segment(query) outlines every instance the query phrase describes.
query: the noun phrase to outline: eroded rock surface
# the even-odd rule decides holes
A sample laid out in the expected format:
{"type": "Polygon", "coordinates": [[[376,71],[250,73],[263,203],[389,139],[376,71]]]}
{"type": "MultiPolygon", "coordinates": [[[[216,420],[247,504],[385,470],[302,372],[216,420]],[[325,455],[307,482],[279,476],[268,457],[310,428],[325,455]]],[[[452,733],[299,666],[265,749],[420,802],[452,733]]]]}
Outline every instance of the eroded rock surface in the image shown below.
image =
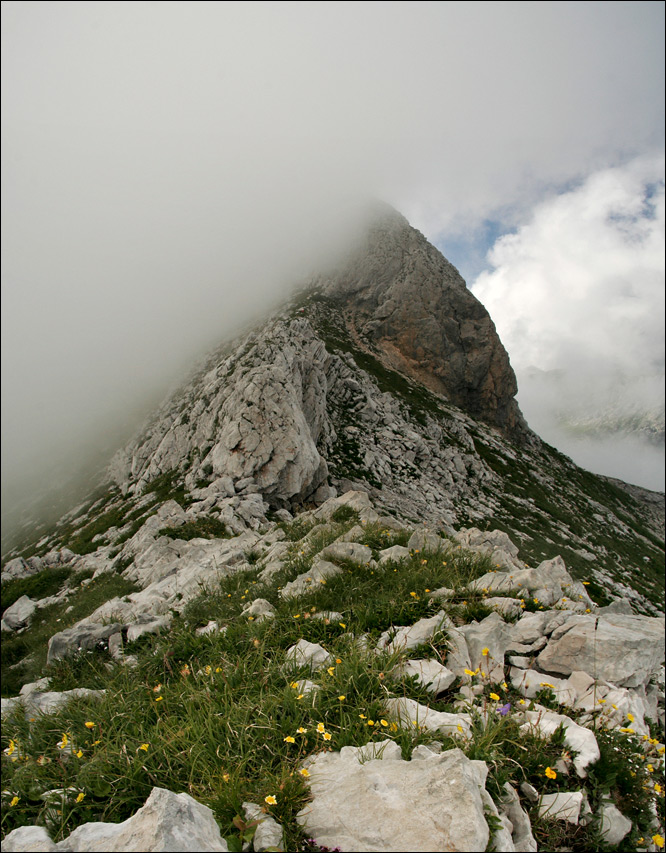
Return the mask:
{"type": "Polygon", "coordinates": [[[340,752],[320,753],[308,762],[309,784],[314,799],[298,815],[299,824],[321,845],[344,850],[384,852],[395,851],[476,851],[485,849],[489,836],[477,773],[471,761],[458,749],[436,754],[428,751],[420,758],[403,762],[398,745],[388,740],[374,745],[374,757],[367,760],[362,748],[344,747],[340,752]]]}

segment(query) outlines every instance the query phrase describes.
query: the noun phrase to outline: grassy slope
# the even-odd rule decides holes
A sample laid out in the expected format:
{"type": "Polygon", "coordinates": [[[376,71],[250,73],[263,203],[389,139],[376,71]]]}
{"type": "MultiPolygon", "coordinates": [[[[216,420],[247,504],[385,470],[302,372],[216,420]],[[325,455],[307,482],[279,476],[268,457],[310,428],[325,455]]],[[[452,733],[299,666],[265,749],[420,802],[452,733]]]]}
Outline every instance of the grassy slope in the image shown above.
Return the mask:
{"type": "MultiPolygon", "coordinates": [[[[548,740],[524,736],[512,716],[495,716],[487,726],[477,715],[470,740],[396,727],[382,716],[386,695],[408,696],[442,710],[452,711],[458,682],[435,701],[410,679],[392,680],[390,672],[403,655],[364,651],[353,639],[367,632],[372,647],[381,631],[435,614],[444,606],[428,594],[444,584],[457,592],[444,607],[456,624],[487,615],[482,595],[469,593],[466,584],[489,569],[488,559],[452,546],[436,554],[418,554],[380,569],[348,562],[342,563],[343,573],[299,598],[284,602],[277,593],[287,580],[308,569],[316,552],[355,522],[352,517],[310,536],[307,544],[295,540],[283,570],[266,586],[260,586],[258,567],[231,576],[192,602],[165,637],[146,636],[125,650],[139,656],[136,670],[113,663],[101,652],[57,663],[49,672],[52,690],[84,686],[107,690],[102,701],[79,701],[53,715],[27,723],[19,711],[3,723],[3,745],[18,761],[3,754],[3,834],[19,825],[45,820],[57,840],[88,820],[122,820],[138,810],[154,785],[187,792],[212,808],[224,834],[237,847],[242,802],[275,797],[278,804],[265,807],[284,827],[288,850],[318,850],[303,837],[295,818],[308,799],[307,785],[301,772],[303,759],[314,752],[390,738],[399,743],[406,759],[416,744],[439,741],[444,749],[455,747],[490,764],[489,791],[497,798],[504,783],[528,781],[543,793],[570,789],[571,781],[560,774],[553,780],[544,774],[564,754],[561,733],[548,740]],[[308,674],[284,672],[285,650],[301,638],[322,644],[333,656],[332,664],[311,676],[320,689],[316,696],[302,695],[295,682],[308,674]],[[259,623],[242,615],[243,606],[258,595],[268,599],[276,608],[275,619],[259,623]],[[72,791],[50,811],[39,797],[45,790],[72,787],[72,791]],[[195,628],[213,618],[228,631],[196,637],[195,628]],[[339,610],[342,618],[317,619],[317,612],[339,610]],[[65,756],[61,747],[65,734],[73,753],[65,756]]],[[[647,772],[641,744],[629,734],[601,734],[602,760],[584,783],[593,807],[610,794],[636,825],[623,849],[630,850],[649,829],[650,803],[656,801],[663,812],[663,800],[642,786],[655,778],[647,772]]],[[[596,824],[576,828],[540,820],[532,808],[531,819],[541,847],[554,841],[576,851],[604,850],[596,824]]],[[[517,709],[519,696],[505,683],[490,683],[479,674],[479,710],[509,702],[517,709]]],[[[363,541],[375,550],[406,540],[408,534],[368,526],[363,541]]],[[[446,638],[436,635],[430,643],[407,656],[444,659],[446,638]]],[[[292,538],[301,537],[309,527],[297,524],[285,531],[292,538]]],[[[552,704],[546,689],[539,701],[552,704]]]]}

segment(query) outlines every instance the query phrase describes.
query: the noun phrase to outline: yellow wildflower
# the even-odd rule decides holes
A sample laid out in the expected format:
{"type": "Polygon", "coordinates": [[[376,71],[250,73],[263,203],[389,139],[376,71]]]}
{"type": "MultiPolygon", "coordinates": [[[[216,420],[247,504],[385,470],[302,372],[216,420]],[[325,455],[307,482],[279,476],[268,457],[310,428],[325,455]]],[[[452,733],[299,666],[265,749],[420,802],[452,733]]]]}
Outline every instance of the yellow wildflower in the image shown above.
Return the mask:
{"type": "Polygon", "coordinates": [[[230,774],[228,773],[224,773],[222,776],[222,778],[225,783],[229,782],[230,776],[230,774]]]}
{"type": "Polygon", "coordinates": [[[375,723],[376,722],[370,719],[369,719],[367,723],[368,726],[373,726],[375,723]]]}
{"type": "Polygon", "coordinates": [[[155,701],[158,702],[163,701],[163,697],[159,696],[160,697],[156,697],[155,701]]]}
{"type": "Polygon", "coordinates": [[[484,657],[489,655],[489,649],[488,647],[484,647],[482,650],[482,656],[484,656],[484,657]]]}
{"type": "Polygon", "coordinates": [[[11,801],[10,803],[10,807],[14,807],[15,806],[19,803],[20,799],[18,796],[14,796],[11,801]]]}
{"type": "Polygon", "coordinates": [[[77,758],[81,758],[83,755],[82,749],[81,751],[80,749],[75,753],[77,758]]]}
{"type": "Polygon", "coordinates": [[[344,629],[346,629],[346,624],[342,622],[339,622],[339,626],[343,628],[344,629]]]}
{"type": "Polygon", "coordinates": [[[652,840],[656,846],[661,850],[664,846],[664,839],[661,835],[657,834],[656,834],[652,836],[652,840]]]}
{"type": "Polygon", "coordinates": [[[358,714],[359,718],[363,720],[367,719],[366,715],[362,714],[358,714]]]}
{"type": "Polygon", "coordinates": [[[327,732],[324,732],[322,736],[323,736],[324,740],[329,741],[331,740],[331,734],[327,732]]]}
{"type": "Polygon", "coordinates": [[[476,673],[473,671],[467,668],[466,667],[464,671],[466,675],[470,676],[474,676],[476,673]]]}
{"type": "Polygon", "coordinates": [[[290,683],[290,687],[294,689],[298,689],[299,685],[297,681],[296,683],[295,681],[290,683]]]}
{"type": "Polygon", "coordinates": [[[554,780],[557,776],[557,772],[550,767],[547,767],[545,771],[545,775],[549,778],[554,780]]]}
{"type": "Polygon", "coordinates": [[[297,733],[301,734],[307,732],[307,730],[305,727],[301,726],[297,729],[297,733]]]}
{"type": "Polygon", "coordinates": [[[337,697],[339,701],[344,701],[346,699],[346,695],[340,695],[337,697]]]}
{"type": "Polygon", "coordinates": [[[324,724],[320,722],[317,726],[317,732],[322,733],[325,731],[325,726],[324,724]]]}
{"type": "Polygon", "coordinates": [[[500,701],[500,697],[496,693],[492,693],[492,691],[489,695],[491,700],[496,701],[500,701]]]}
{"type": "Polygon", "coordinates": [[[302,694],[297,695],[296,698],[298,700],[304,698],[304,694],[300,693],[302,694]]]}
{"type": "Polygon", "coordinates": [[[147,743],[142,743],[138,749],[142,750],[147,752],[149,748],[149,744],[147,743]]]}
{"type": "Polygon", "coordinates": [[[86,721],[84,724],[86,728],[90,729],[94,728],[95,724],[93,721],[86,721]]]}
{"type": "Polygon", "coordinates": [[[327,673],[330,675],[328,676],[333,676],[335,671],[335,667],[333,666],[327,668],[327,673]]]}
{"type": "Polygon", "coordinates": [[[277,804],[277,800],[275,796],[273,795],[269,795],[264,798],[265,802],[269,805],[275,805],[277,804]]]}
{"type": "Polygon", "coordinates": [[[288,743],[295,743],[295,739],[293,736],[289,735],[290,736],[286,736],[283,740],[288,743]]]}
{"type": "Polygon", "coordinates": [[[64,733],[63,733],[61,741],[57,744],[58,748],[62,749],[66,748],[69,742],[68,734],[64,733]]]}
{"type": "Polygon", "coordinates": [[[389,724],[388,723],[385,719],[381,719],[380,722],[381,726],[386,727],[388,727],[389,724]]]}
{"type": "Polygon", "coordinates": [[[85,798],[85,794],[84,792],[80,792],[77,796],[76,798],[76,802],[79,803],[85,798]]]}
{"type": "Polygon", "coordinates": [[[634,722],[635,719],[633,714],[629,713],[627,713],[627,720],[630,722],[634,722]]]}
{"type": "Polygon", "coordinates": [[[298,771],[300,775],[301,775],[306,778],[310,776],[310,775],[309,771],[305,768],[303,768],[298,771]]]}

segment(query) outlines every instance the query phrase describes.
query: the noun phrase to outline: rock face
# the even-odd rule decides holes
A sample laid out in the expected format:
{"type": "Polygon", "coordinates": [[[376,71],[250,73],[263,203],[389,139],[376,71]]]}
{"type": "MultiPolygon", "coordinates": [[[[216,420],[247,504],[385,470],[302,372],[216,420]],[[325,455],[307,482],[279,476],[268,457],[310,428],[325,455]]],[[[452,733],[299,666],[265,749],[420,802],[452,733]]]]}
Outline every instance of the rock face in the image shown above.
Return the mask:
{"type": "Polygon", "coordinates": [[[3,841],[3,851],[23,851],[32,850],[85,852],[105,851],[109,853],[143,853],[149,851],[227,851],[228,847],[221,834],[211,810],[184,793],[176,794],[161,788],[154,788],[144,806],[130,818],[118,824],[100,822],[83,824],[73,831],[71,835],[55,845],[42,827],[22,827],[11,832],[3,841]]]}
{"type": "Polygon", "coordinates": [[[345,316],[352,332],[372,342],[390,365],[444,396],[474,416],[515,434],[525,427],[515,399],[517,384],[509,359],[487,311],[468,289],[459,273],[426,238],[397,213],[388,208],[370,231],[365,245],[340,274],[322,281],[323,293],[345,302],[345,316]]]}
{"type": "Polygon", "coordinates": [[[438,755],[422,747],[409,762],[401,760],[399,745],[388,740],[371,745],[369,756],[367,748],[344,747],[339,753],[319,753],[308,765],[313,802],[299,813],[298,820],[309,835],[317,839],[318,845],[352,851],[430,851],[434,850],[467,851],[485,850],[489,835],[477,768],[459,749],[450,750],[438,755]]]}
{"type": "Polygon", "coordinates": [[[644,683],[657,670],[663,659],[664,639],[664,622],[644,617],[610,614],[597,618],[590,616],[573,617],[553,633],[550,641],[538,658],[538,663],[542,670],[567,675],[576,670],[583,670],[594,676],[624,687],[635,687],[644,683]]]}

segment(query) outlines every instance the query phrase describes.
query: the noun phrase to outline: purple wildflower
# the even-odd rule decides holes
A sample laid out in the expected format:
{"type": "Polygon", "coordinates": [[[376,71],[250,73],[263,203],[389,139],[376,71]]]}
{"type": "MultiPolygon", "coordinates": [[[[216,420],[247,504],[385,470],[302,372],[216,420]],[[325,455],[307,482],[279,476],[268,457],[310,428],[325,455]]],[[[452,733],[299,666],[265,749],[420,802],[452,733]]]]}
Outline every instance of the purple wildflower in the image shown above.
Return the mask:
{"type": "Polygon", "coordinates": [[[511,708],[511,703],[506,703],[506,704],[502,706],[498,709],[499,713],[503,716],[505,716],[510,712],[511,708]]]}

